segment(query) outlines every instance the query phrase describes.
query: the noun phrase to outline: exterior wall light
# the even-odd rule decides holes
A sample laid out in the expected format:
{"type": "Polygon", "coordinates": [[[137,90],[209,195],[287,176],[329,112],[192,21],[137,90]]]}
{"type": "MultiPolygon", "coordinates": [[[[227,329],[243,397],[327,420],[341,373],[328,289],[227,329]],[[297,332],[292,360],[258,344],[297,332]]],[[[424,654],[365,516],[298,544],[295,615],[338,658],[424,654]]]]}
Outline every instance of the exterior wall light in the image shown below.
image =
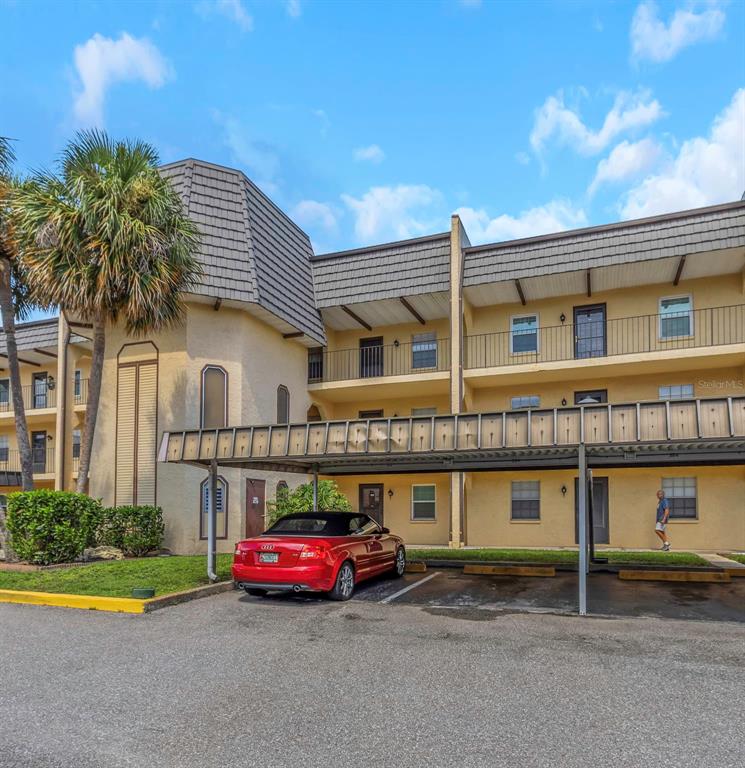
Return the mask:
{"type": "Polygon", "coordinates": [[[395,347],[399,347],[400,345],[400,343],[398,339],[396,339],[395,341],[394,339],[393,346],[395,347]]]}
{"type": "Polygon", "coordinates": [[[48,390],[50,390],[50,391],[55,389],[56,384],[55,380],[53,376],[49,375],[46,380],[46,385],[48,390]]]}
{"type": "Polygon", "coordinates": [[[562,398],[561,403],[562,406],[566,406],[567,405],[567,401],[566,398],[562,398]]]}
{"type": "Polygon", "coordinates": [[[561,488],[561,492],[563,496],[566,496],[567,491],[567,487],[566,485],[562,485],[561,488]]]}
{"type": "Polygon", "coordinates": [[[393,497],[394,493],[394,491],[393,490],[389,488],[387,492],[387,494],[390,500],[393,497]]]}
{"type": "Polygon", "coordinates": [[[566,317],[564,313],[562,313],[559,318],[561,323],[563,324],[566,320],[566,317]]]}

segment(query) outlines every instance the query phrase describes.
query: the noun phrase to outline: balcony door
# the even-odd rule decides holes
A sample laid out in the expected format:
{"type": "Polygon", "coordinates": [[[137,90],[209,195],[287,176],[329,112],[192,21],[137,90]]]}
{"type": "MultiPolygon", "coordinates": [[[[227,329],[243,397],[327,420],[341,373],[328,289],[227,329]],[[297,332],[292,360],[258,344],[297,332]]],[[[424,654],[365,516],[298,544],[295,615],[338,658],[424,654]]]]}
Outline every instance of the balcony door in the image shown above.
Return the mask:
{"type": "Polygon", "coordinates": [[[35,431],[31,433],[33,473],[46,473],[47,440],[47,431],[35,431]]]}
{"type": "Polygon", "coordinates": [[[575,307],[574,312],[575,342],[575,359],[583,359],[587,358],[605,356],[607,352],[606,347],[606,307],[604,303],[595,305],[575,307]]]}
{"type": "Polygon", "coordinates": [[[32,378],[33,388],[33,408],[36,409],[47,408],[48,379],[48,373],[34,373],[32,378]]]}
{"type": "Polygon", "coordinates": [[[360,371],[360,377],[364,378],[369,377],[383,376],[383,337],[359,339],[360,371]]]}

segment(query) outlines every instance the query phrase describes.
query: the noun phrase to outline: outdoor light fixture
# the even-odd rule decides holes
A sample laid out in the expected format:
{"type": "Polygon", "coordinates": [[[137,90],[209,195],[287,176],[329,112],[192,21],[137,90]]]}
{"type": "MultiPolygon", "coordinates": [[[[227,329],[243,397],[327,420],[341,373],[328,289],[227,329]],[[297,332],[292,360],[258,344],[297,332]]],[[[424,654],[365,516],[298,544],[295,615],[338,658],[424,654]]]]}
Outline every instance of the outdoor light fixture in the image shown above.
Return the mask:
{"type": "Polygon", "coordinates": [[[567,401],[566,398],[562,398],[561,404],[562,406],[566,406],[567,405],[567,401]]]}
{"type": "Polygon", "coordinates": [[[561,488],[561,492],[563,496],[565,496],[567,492],[567,488],[566,485],[562,485],[561,488]]]}
{"type": "Polygon", "coordinates": [[[399,347],[400,345],[400,343],[398,339],[395,339],[393,343],[394,347],[399,347]]]}
{"type": "Polygon", "coordinates": [[[387,492],[389,499],[393,497],[394,493],[392,489],[389,488],[389,490],[387,492]]]}
{"type": "Polygon", "coordinates": [[[50,391],[55,389],[56,384],[55,380],[53,376],[49,375],[46,380],[47,388],[50,391]]]}
{"type": "Polygon", "coordinates": [[[566,320],[566,317],[564,313],[562,313],[559,318],[561,323],[563,324],[566,320]]]}

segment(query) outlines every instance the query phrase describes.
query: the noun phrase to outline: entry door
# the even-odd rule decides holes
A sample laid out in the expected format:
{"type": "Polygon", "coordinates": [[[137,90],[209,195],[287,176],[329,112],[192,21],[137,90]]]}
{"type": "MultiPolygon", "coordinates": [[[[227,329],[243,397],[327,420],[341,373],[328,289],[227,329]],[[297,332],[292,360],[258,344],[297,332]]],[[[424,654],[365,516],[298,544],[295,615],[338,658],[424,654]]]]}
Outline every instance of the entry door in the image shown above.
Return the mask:
{"type": "Polygon", "coordinates": [[[360,377],[374,377],[383,375],[383,337],[359,339],[360,369],[360,377]]]}
{"type": "Polygon", "coordinates": [[[602,356],[606,355],[606,304],[574,307],[575,345],[575,358],[579,359],[602,356]]]}
{"type": "Polygon", "coordinates": [[[248,538],[260,535],[265,530],[265,481],[261,479],[247,479],[246,484],[246,537],[248,538]]]}
{"type": "Polygon", "coordinates": [[[47,408],[48,377],[47,373],[34,373],[32,378],[33,386],[33,409],[47,408]]]}
{"type": "Polygon", "coordinates": [[[34,473],[45,473],[47,470],[46,465],[47,443],[47,431],[34,431],[31,435],[33,469],[34,473]]]}
{"type": "MultiPolygon", "coordinates": [[[[593,491],[593,534],[595,544],[609,544],[608,477],[593,477],[592,487],[593,491]]],[[[575,542],[578,543],[579,538],[578,525],[579,480],[575,478],[575,542]]]]}
{"type": "Polygon", "coordinates": [[[381,526],[383,526],[383,496],[384,486],[381,484],[361,484],[359,487],[359,511],[369,516],[373,519],[381,526]]]}

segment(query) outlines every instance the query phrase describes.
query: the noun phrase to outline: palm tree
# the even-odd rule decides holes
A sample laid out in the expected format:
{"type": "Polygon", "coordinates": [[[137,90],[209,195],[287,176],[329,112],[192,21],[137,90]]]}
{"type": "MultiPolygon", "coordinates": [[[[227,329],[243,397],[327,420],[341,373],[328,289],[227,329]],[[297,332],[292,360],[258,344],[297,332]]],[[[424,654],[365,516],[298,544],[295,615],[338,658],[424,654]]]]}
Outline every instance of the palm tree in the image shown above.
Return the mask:
{"type": "Polygon", "coordinates": [[[28,310],[28,296],[23,275],[24,267],[19,257],[18,242],[12,214],[12,202],[17,186],[12,174],[12,164],[15,158],[9,139],[0,137],[0,313],[6,341],[6,349],[17,440],[21,466],[21,484],[24,491],[33,489],[33,461],[23,398],[15,332],[15,318],[24,316],[28,310]]]}
{"type": "Polygon", "coordinates": [[[80,132],[64,151],[59,162],[59,176],[40,172],[17,196],[18,219],[32,294],[41,305],[58,306],[64,311],[92,324],[93,343],[88,402],[81,442],[77,491],[86,492],[100,396],[107,325],[121,323],[128,334],[142,336],[177,324],[183,317],[182,293],[195,286],[202,273],[196,254],[200,242],[197,227],[186,215],[181,200],[169,181],[158,172],[159,155],[153,147],[140,141],[115,141],[99,130],[80,132]]]}

